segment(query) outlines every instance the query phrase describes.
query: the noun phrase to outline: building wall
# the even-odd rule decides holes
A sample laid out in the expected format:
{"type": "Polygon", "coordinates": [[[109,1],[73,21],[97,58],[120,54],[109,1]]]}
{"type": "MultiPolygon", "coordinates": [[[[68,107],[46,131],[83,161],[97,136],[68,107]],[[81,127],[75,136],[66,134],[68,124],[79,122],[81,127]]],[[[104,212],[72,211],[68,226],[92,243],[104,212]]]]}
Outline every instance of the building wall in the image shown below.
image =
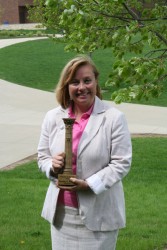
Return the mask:
{"type": "Polygon", "coordinates": [[[19,7],[20,6],[24,6],[28,4],[29,5],[33,5],[33,0],[17,0],[18,2],[19,7]]]}
{"type": "Polygon", "coordinates": [[[9,23],[9,24],[26,23],[28,22],[27,17],[27,10],[26,5],[33,5],[33,0],[0,0],[0,24],[9,23]]]}
{"type": "MultiPolygon", "coordinates": [[[[27,4],[32,6],[33,4],[33,0],[0,0],[0,24],[7,23],[12,24],[23,23],[27,23],[29,22],[27,18],[27,10],[26,6],[27,4]]],[[[152,0],[148,5],[148,1],[142,0],[138,0],[141,1],[144,5],[146,7],[153,7],[153,6],[156,2],[161,3],[159,2],[164,2],[164,0],[152,0]]]]}

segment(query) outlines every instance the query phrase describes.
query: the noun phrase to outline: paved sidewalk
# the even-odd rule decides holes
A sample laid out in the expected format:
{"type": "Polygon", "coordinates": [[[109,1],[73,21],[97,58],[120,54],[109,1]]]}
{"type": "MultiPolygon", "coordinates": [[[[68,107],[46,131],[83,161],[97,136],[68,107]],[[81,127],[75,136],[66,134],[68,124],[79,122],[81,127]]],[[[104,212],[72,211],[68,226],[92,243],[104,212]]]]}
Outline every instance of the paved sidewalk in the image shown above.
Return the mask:
{"type": "Polygon", "coordinates": [[[0,168],[2,168],[36,153],[37,149],[41,125],[43,119],[46,112],[50,109],[54,108],[56,104],[54,93],[51,93],[25,87],[2,80],[0,80],[0,145],[0,168]]]}
{"type": "MultiPolygon", "coordinates": [[[[51,109],[57,106],[54,93],[47,92],[26,87],[0,80],[0,167],[1,169],[30,156],[36,154],[37,150],[37,146],[39,139],[41,124],[46,112],[51,109]]],[[[126,116],[131,134],[156,134],[167,135],[167,108],[151,106],[131,104],[124,104],[118,105],[111,103],[120,110],[123,111],[126,116]]],[[[0,46],[2,41],[0,40],[0,46]]]]}
{"type": "Polygon", "coordinates": [[[45,39],[49,37],[33,37],[31,38],[21,38],[7,39],[0,39],[0,49],[11,45],[23,42],[31,41],[41,39],[45,39]]]}
{"type": "MultiPolygon", "coordinates": [[[[51,109],[57,106],[54,93],[47,92],[26,87],[0,80],[0,155],[0,169],[13,163],[35,154],[37,150],[37,146],[39,138],[42,121],[46,112],[51,109]]],[[[152,106],[129,104],[116,105],[112,104],[125,113],[131,134],[145,133],[154,134],[167,134],[167,108],[163,108],[152,106]]]]}

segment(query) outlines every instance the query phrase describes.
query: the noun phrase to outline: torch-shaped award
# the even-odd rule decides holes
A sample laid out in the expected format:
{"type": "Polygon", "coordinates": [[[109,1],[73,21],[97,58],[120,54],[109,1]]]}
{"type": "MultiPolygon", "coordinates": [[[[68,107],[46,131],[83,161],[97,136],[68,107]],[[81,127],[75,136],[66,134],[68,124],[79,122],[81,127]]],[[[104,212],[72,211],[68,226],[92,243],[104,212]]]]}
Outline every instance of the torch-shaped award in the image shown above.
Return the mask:
{"type": "Polygon", "coordinates": [[[65,124],[66,133],[65,134],[65,152],[66,156],[65,159],[65,163],[63,171],[63,173],[58,175],[58,180],[59,186],[72,186],[76,185],[74,184],[70,181],[70,177],[75,177],[76,179],[76,175],[73,175],[72,168],[72,129],[75,119],[67,118],[63,118],[63,120],[65,124]]]}

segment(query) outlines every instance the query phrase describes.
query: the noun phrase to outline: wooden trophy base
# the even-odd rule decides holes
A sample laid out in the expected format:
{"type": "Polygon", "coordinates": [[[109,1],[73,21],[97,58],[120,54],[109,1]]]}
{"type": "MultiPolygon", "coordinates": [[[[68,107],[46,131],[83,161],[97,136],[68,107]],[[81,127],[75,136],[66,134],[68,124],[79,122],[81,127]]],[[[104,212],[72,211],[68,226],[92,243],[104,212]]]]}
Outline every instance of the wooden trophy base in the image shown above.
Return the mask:
{"type": "Polygon", "coordinates": [[[68,173],[59,174],[58,177],[58,185],[61,186],[75,186],[75,184],[70,181],[70,179],[71,177],[76,178],[76,175],[74,175],[70,173],[66,172],[68,173]]]}

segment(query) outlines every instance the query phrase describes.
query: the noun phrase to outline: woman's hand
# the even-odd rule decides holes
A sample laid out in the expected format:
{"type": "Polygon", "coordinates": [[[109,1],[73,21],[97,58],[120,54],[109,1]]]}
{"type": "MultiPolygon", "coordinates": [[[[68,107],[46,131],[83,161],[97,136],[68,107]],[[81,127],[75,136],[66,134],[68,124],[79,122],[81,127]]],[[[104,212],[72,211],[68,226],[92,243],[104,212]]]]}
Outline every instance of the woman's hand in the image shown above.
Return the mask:
{"type": "Polygon", "coordinates": [[[59,154],[53,157],[52,160],[52,164],[53,172],[56,173],[56,174],[60,172],[64,166],[65,158],[65,153],[60,153],[62,154],[59,154]]]}
{"type": "Polygon", "coordinates": [[[91,189],[89,187],[89,186],[85,180],[83,180],[71,177],[70,180],[74,185],[75,186],[59,186],[57,181],[57,187],[64,190],[71,191],[84,190],[82,191],[91,189]]]}

